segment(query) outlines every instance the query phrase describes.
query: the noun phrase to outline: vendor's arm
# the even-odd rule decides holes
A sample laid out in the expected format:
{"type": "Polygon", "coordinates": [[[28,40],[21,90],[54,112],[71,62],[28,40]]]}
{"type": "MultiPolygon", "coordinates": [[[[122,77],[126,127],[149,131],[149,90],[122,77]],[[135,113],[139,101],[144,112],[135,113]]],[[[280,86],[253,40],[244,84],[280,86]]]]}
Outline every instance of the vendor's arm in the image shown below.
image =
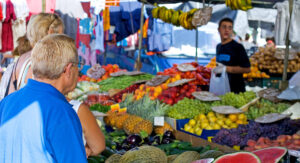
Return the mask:
{"type": "Polygon", "coordinates": [[[245,73],[249,73],[250,71],[250,67],[246,67],[234,66],[226,66],[226,71],[229,73],[238,74],[245,73]]]}
{"type": "Polygon", "coordinates": [[[89,148],[90,152],[91,151],[90,155],[97,155],[102,152],[105,148],[105,140],[104,135],[98,125],[94,116],[89,109],[89,107],[85,104],[81,104],[78,110],[78,115],[81,122],[82,127],[85,138],[87,143],[86,148],[89,148]]]}

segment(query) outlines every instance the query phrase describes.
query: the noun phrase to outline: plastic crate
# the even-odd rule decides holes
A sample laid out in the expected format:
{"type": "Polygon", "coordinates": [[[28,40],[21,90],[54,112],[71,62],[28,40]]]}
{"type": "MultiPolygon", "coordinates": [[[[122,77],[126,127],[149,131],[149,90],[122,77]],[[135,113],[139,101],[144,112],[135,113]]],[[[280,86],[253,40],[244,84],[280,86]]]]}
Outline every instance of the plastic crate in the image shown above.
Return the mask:
{"type": "Polygon", "coordinates": [[[220,130],[207,130],[203,129],[202,132],[202,134],[200,136],[189,132],[184,131],[182,128],[184,128],[184,125],[189,122],[190,119],[179,119],[181,120],[176,120],[176,129],[182,132],[193,135],[194,136],[199,137],[203,139],[208,140],[214,137],[219,131],[220,130]]]}
{"type": "Polygon", "coordinates": [[[259,87],[263,87],[263,79],[261,78],[253,78],[253,80],[251,81],[247,81],[249,80],[245,79],[246,86],[247,84],[248,86],[253,87],[258,86],[259,87]]]}
{"type": "Polygon", "coordinates": [[[279,89],[280,83],[280,81],[283,79],[280,77],[272,77],[267,79],[263,79],[263,87],[272,88],[274,88],[279,89]]]}

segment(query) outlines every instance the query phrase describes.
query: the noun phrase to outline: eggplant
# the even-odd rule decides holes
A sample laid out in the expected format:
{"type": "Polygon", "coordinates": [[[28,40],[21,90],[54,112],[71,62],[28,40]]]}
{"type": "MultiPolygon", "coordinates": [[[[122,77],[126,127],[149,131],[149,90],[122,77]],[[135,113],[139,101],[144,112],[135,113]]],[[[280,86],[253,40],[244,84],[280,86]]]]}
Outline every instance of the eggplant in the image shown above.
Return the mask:
{"type": "Polygon", "coordinates": [[[167,138],[171,139],[175,139],[175,137],[172,132],[173,131],[166,131],[163,136],[163,139],[167,138]]]}
{"type": "Polygon", "coordinates": [[[122,145],[120,143],[116,143],[116,150],[120,151],[121,149],[122,151],[122,145]]]}
{"type": "Polygon", "coordinates": [[[153,143],[159,145],[161,144],[161,136],[157,136],[159,135],[153,137],[153,143]]]}
{"type": "Polygon", "coordinates": [[[173,139],[168,138],[164,138],[162,141],[162,144],[168,144],[173,143],[173,139]]]}
{"type": "Polygon", "coordinates": [[[142,142],[142,138],[138,135],[134,134],[135,135],[131,135],[126,138],[128,139],[126,139],[129,145],[133,145],[137,146],[142,142]]]}

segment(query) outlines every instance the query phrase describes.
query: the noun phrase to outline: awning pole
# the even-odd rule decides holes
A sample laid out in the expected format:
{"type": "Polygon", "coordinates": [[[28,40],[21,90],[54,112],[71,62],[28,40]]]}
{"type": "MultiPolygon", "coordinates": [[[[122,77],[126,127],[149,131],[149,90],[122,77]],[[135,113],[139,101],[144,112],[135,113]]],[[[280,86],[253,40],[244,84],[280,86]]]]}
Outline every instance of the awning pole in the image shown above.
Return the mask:
{"type": "Polygon", "coordinates": [[[195,46],[196,50],[196,54],[195,61],[198,62],[198,29],[196,26],[196,45],[195,46]]]}
{"type": "Polygon", "coordinates": [[[42,13],[45,13],[46,9],[46,0],[42,0],[42,13]]]}
{"type": "Polygon", "coordinates": [[[290,20],[288,24],[288,28],[286,36],[285,45],[286,45],[284,61],[284,68],[283,73],[282,82],[280,86],[280,89],[283,90],[287,88],[288,87],[287,74],[288,65],[289,51],[289,47],[290,43],[289,38],[289,32],[291,20],[291,18],[293,7],[293,0],[289,0],[289,8],[290,18],[289,18],[290,20]]]}
{"type": "Polygon", "coordinates": [[[140,26],[139,42],[138,48],[139,50],[138,57],[136,63],[136,67],[134,67],[138,70],[136,71],[140,71],[142,66],[141,65],[141,55],[143,35],[143,31],[144,19],[144,3],[142,3],[141,11],[140,26]]]}

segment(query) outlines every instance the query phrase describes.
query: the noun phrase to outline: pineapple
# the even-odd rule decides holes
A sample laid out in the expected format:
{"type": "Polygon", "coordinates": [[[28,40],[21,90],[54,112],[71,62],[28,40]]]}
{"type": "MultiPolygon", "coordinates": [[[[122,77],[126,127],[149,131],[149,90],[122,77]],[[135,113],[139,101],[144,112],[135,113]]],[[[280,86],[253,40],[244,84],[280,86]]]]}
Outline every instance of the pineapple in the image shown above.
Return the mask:
{"type": "Polygon", "coordinates": [[[144,120],[143,120],[139,122],[134,128],[134,133],[137,134],[138,134],[142,131],[144,131],[148,133],[149,136],[151,134],[153,130],[153,126],[151,122],[152,121],[144,120]]]}
{"type": "Polygon", "coordinates": [[[112,126],[114,126],[116,122],[117,113],[115,112],[109,112],[106,114],[108,114],[105,118],[104,116],[104,121],[107,125],[112,126]]]}
{"type": "Polygon", "coordinates": [[[123,125],[124,123],[127,119],[128,117],[129,119],[130,115],[126,113],[124,114],[123,114],[117,117],[117,121],[115,127],[117,127],[119,129],[123,129],[123,125]]]}
{"type": "Polygon", "coordinates": [[[142,118],[134,115],[130,115],[125,121],[123,125],[123,127],[124,131],[128,134],[132,134],[136,125],[141,121],[143,120],[142,118]]]}
{"type": "Polygon", "coordinates": [[[164,122],[164,126],[155,127],[154,132],[157,134],[163,135],[166,131],[173,131],[173,129],[168,123],[164,122]]]}

